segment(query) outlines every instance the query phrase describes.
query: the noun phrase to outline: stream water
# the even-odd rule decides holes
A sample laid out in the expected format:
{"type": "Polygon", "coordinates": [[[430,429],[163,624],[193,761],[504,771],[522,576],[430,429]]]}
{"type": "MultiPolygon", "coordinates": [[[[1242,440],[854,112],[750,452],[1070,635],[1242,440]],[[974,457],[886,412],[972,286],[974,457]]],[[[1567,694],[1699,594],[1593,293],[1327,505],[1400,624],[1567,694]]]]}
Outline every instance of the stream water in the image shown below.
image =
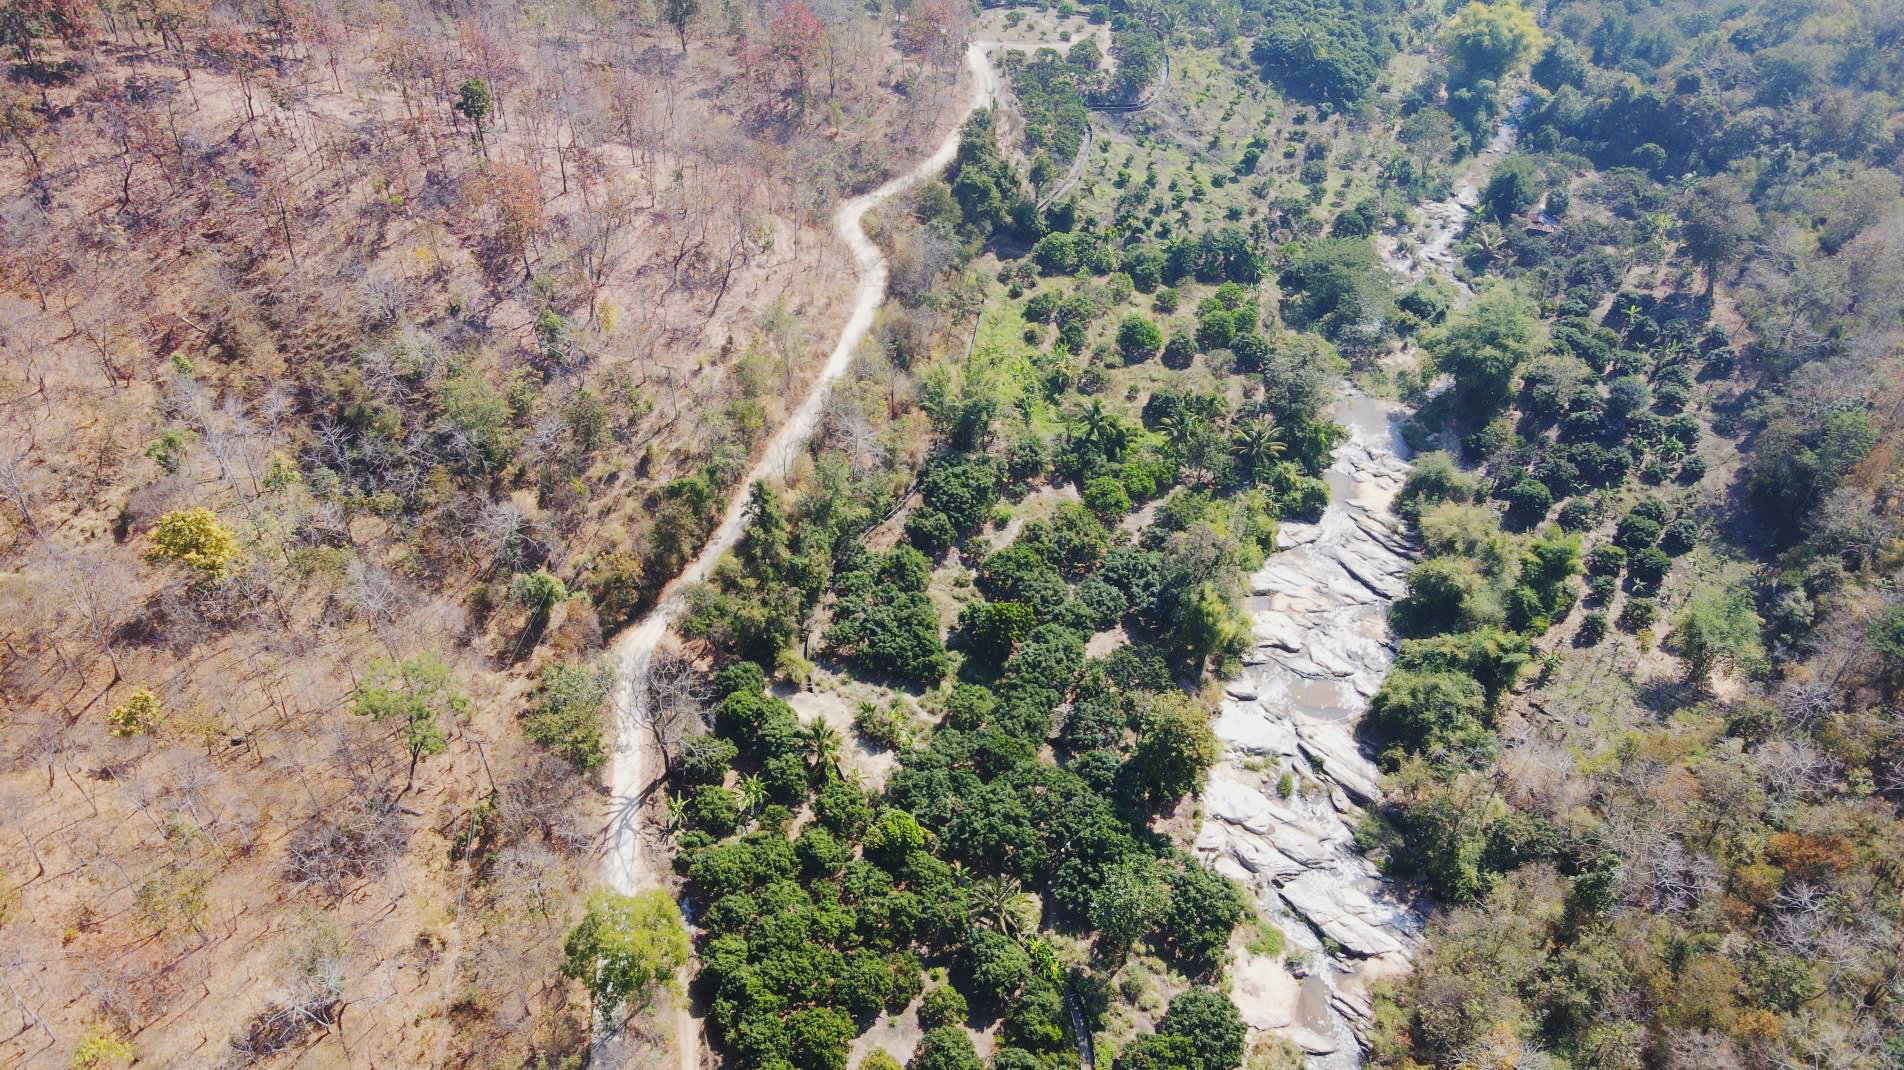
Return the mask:
{"type": "MultiPolygon", "coordinates": [[[[1448,277],[1461,292],[1470,290],[1465,283],[1454,277],[1453,247],[1466,230],[1472,210],[1478,204],[1479,192],[1472,178],[1457,178],[1448,197],[1417,206],[1417,224],[1378,236],[1377,245],[1386,263],[1400,278],[1420,279],[1432,272],[1448,277]]],[[[1483,162],[1497,160],[1513,151],[1519,139],[1519,118],[1532,101],[1525,93],[1514,101],[1477,158],[1483,162]]]]}

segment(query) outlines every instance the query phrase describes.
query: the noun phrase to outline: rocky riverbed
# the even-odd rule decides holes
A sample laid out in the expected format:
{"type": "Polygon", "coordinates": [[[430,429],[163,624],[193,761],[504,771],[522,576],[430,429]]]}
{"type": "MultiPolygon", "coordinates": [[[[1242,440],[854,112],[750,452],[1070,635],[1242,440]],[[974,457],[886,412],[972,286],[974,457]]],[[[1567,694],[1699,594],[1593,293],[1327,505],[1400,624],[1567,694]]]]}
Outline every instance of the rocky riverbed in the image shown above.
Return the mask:
{"type": "MultiPolygon", "coordinates": [[[[1263,915],[1284,930],[1289,947],[1281,957],[1245,954],[1233,970],[1233,997],[1250,1028],[1288,1039],[1308,1052],[1310,1070],[1353,1070],[1364,1063],[1359,1033],[1371,1019],[1370,987],[1378,980],[1404,974],[1425,915],[1410,890],[1383,879],[1356,848],[1353,833],[1365,810],[1381,799],[1380,774],[1358,743],[1356,729],[1393,659],[1395,646],[1387,625],[1388,605],[1403,592],[1412,547],[1390,508],[1409,467],[1399,408],[1345,388],[1333,415],[1351,431],[1326,472],[1333,501],[1317,523],[1283,525],[1279,551],[1252,578],[1255,645],[1242,675],[1229,682],[1216,729],[1225,749],[1206,786],[1196,850],[1215,866],[1256,892],[1263,915]]],[[[1454,275],[1453,247],[1466,231],[1479,195],[1473,175],[1457,179],[1449,197],[1420,205],[1415,226],[1381,236],[1377,244],[1390,270],[1404,280],[1439,274],[1468,291],[1454,275]]],[[[1518,137],[1517,118],[1530,100],[1524,95],[1508,110],[1471,172],[1513,151],[1518,137]]]]}
{"type": "Polygon", "coordinates": [[[1250,955],[1235,970],[1235,997],[1250,1027],[1284,1036],[1309,1052],[1312,1070],[1346,1070],[1363,1062],[1357,1031],[1370,1017],[1369,985],[1404,971],[1422,919],[1407,890],[1384,880],[1355,847],[1352,833],[1364,810],[1381,798],[1380,774],[1356,741],[1355,729],[1394,656],[1386,615],[1411,563],[1409,541],[1389,508],[1408,470],[1399,408],[1345,389],[1333,415],[1351,431],[1326,473],[1333,501],[1317,523],[1283,525],[1279,551],[1252,578],[1255,645],[1242,674],[1228,683],[1216,730],[1226,750],[1206,785],[1197,852],[1256,893],[1263,914],[1286,932],[1288,949],[1281,961],[1250,955]]]}
{"type": "MultiPolygon", "coordinates": [[[[1417,220],[1413,225],[1377,236],[1377,247],[1390,269],[1403,279],[1419,280],[1434,272],[1448,278],[1462,292],[1470,291],[1468,285],[1454,276],[1454,245],[1465,234],[1480,196],[1475,178],[1465,175],[1456,179],[1449,197],[1417,206],[1417,220]]],[[[1525,95],[1516,99],[1475,161],[1487,167],[1513,151],[1518,141],[1518,118],[1531,103],[1531,98],[1525,95]]]]}

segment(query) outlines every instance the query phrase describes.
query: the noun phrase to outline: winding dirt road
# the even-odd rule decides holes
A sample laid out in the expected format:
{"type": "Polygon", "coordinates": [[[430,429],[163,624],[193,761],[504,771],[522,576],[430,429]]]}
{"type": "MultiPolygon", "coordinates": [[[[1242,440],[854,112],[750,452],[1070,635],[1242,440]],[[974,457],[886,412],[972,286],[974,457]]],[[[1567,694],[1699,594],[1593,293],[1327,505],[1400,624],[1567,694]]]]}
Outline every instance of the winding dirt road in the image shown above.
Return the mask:
{"type": "MultiPolygon", "coordinates": [[[[865,214],[944,170],[954,158],[965,116],[991,103],[998,90],[998,76],[987,55],[994,42],[974,41],[965,57],[973,78],[974,96],[957,125],[929,158],[874,190],[845,202],[835,214],[835,229],[852,252],[858,273],[852,312],[833,350],[805,398],[768,443],[758,463],[738,485],[719,525],[697,557],[664,589],[653,611],[617,638],[612,649],[618,662],[616,747],[608,768],[607,784],[612,799],[604,864],[607,883],[626,894],[664,883],[665,869],[647,859],[645,806],[665,770],[652,737],[643,727],[644,681],[651,656],[686,606],[685,590],[707,578],[720,558],[736,543],[743,529],[747,489],[757,481],[775,481],[784,477],[814,431],[832,384],[848,371],[887,294],[889,267],[885,258],[861,227],[865,214]]],[[[684,1000],[677,1000],[672,1025],[680,1070],[699,1070],[699,1032],[684,1000]]]]}

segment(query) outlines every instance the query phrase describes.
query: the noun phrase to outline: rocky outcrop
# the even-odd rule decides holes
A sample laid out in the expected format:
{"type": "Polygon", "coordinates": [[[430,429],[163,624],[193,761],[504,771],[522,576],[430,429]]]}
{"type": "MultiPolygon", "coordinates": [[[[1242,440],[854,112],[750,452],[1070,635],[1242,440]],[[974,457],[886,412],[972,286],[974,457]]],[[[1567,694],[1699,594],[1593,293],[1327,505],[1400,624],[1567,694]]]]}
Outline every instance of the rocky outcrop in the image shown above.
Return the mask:
{"type": "MultiPolygon", "coordinates": [[[[1279,924],[1309,964],[1292,1007],[1287,985],[1274,983],[1273,964],[1238,974],[1235,996],[1250,1027],[1275,1031],[1307,1051],[1311,1070],[1349,1070],[1362,1064],[1355,1033],[1372,1018],[1371,983],[1404,972],[1422,918],[1406,892],[1383,879],[1354,847],[1353,832],[1365,808],[1381,801],[1380,774],[1356,740],[1356,727],[1394,657],[1386,622],[1388,605],[1403,593],[1412,554],[1410,540],[1389,508],[1409,468],[1394,409],[1348,389],[1334,413],[1352,434],[1338,447],[1326,474],[1333,500],[1319,521],[1283,525],[1277,553],[1252,578],[1252,648],[1240,680],[1231,682],[1215,727],[1227,757],[1213,769],[1205,798],[1205,822],[1195,846],[1213,865],[1256,890],[1263,912],[1279,924]]],[[[1479,193],[1465,179],[1446,200],[1419,206],[1419,223],[1409,232],[1382,236],[1378,244],[1389,266],[1402,277],[1452,276],[1455,246],[1468,227],[1479,193]]],[[[1524,95],[1504,119],[1482,156],[1495,158],[1513,149],[1524,95]]]]}
{"type": "Polygon", "coordinates": [[[1361,1063],[1355,1032],[1371,1015],[1365,976],[1404,967],[1420,923],[1405,893],[1382,878],[1355,847],[1354,832],[1364,808],[1381,801],[1381,775],[1356,738],[1356,726],[1394,657],[1386,621],[1388,604],[1402,593],[1411,558],[1408,538],[1388,509],[1408,471],[1392,408],[1350,392],[1337,407],[1336,417],[1352,430],[1327,470],[1333,501],[1318,522],[1287,525],[1279,534],[1281,549],[1251,579],[1253,648],[1238,679],[1228,681],[1215,729],[1226,750],[1205,788],[1197,850],[1211,865],[1254,890],[1263,913],[1283,929],[1302,964],[1300,981],[1274,962],[1239,971],[1232,994],[1252,1028],[1273,1031],[1304,1049],[1314,1070],[1346,1070],[1361,1063]]]}

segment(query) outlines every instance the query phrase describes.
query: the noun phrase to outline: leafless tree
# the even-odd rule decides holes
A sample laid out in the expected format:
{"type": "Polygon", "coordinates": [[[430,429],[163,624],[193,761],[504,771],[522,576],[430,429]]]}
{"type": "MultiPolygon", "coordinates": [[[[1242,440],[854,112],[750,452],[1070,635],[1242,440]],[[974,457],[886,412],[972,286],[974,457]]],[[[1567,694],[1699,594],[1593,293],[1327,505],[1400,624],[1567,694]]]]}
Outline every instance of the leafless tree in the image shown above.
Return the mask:
{"type": "Polygon", "coordinates": [[[1622,900],[1632,907],[1654,913],[1676,913],[1692,909],[1714,897],[1720,885],[1717,864],[1708,856],[1691,851],[1671,832],[1640,814],[1624,814],[1613,824],[1620,826],[1611,841],[1623,845],[1625,858],[1619,869],[1618,882],[1622,900]]]}
{"type": "Polygon", "coordinates": [[[1829,683],[1817,680],[1793,681],[1781,690],[1777,697],[1777,705],[1792,725],[1801,731],[1809,732],[1838,708],[1837,698],[1829,683]]]}
{"type": "Polygon", "coordinates": [[[512,502],[505,500],[491,503],[484,508],[472,533],[473,549],[481,564],[513,569],[526,561],[533,541],[530,536],[531,523],[527,514],[512,502]]]}
{"type": "Polygon", "coordinates": [[[545,756],[543,760],[519,774],[504,781],[499,792],[503,818],[511,824],[514,835],[519,839],[534,837],[560,851],[575,854],[586,848],[592,836],[580,822],[580,809],[575,803],[582,787],[569,766],[557,759],[545,756]]]}
{"type": "Polygon", "coordinates": [[[637,726],[650,732],[666,763],[672,765],[674,752],[683,737],[704,727],[706,703],[712,692],[706,679],[687,658],[673,651],[659,650],[650,657],[634,687],[634,714],[637,726]]]}
{"type": "Polygon", "coordinates": [[[566,890],[566,861],[554,850],[542,843],[530,841],[510,845],[500,852],[491,868],[488,886],[496,901],[510,910],[521,912],[545,922],[557,917],[563,907],[566,890]]]}
{"type": "Polygon", "coordinates": [[[19,1015],[21,1021],[19,1033],[36,1028],[44,1034],[49,1044],[57,1044],[61,1039],[29,999],[29,994],[38,995],[39,983],[34,978],[40,971],[33,969],[23,953],[17,949],[0,957],[0,990],[19,1015]]]}
{"type": "Polygon", "coordinates": [[[368,799],[343,811],[313,814],[290,839],[285,862],[285,881],[295,887],[311,890],[334,899],[360,881],[380,881],[407,848],[409,836],[402,814],[391,802],[368,799]]]}
{"type": "Polygon", "coordinates": [[[393,634],[391,629],[409,602],[396,579],[382,566],[353,557],[347,572],[346,597],[362,619],[368,621],[391,657],[397,657],[393,634]]]}
{"type": "Polygon", "coordinates": [[[38,538],[41,533],[33,512],[33,499],[28,479],[30,470],[25,454],[0,459],[0,500],[14,509],[33,537],[38,538]]]}
{"type": "Polygon", "coordinates": [[[62,554],[61,571],[78,613],[78,618],[85,637],[103,653],[110,663],[113,675],[108,687],[119,682],[123,676],[116,649],[117,632],[131,611],[133,593],[136,588],[132,567],[121,557],[77,551],[62,554]]]}

